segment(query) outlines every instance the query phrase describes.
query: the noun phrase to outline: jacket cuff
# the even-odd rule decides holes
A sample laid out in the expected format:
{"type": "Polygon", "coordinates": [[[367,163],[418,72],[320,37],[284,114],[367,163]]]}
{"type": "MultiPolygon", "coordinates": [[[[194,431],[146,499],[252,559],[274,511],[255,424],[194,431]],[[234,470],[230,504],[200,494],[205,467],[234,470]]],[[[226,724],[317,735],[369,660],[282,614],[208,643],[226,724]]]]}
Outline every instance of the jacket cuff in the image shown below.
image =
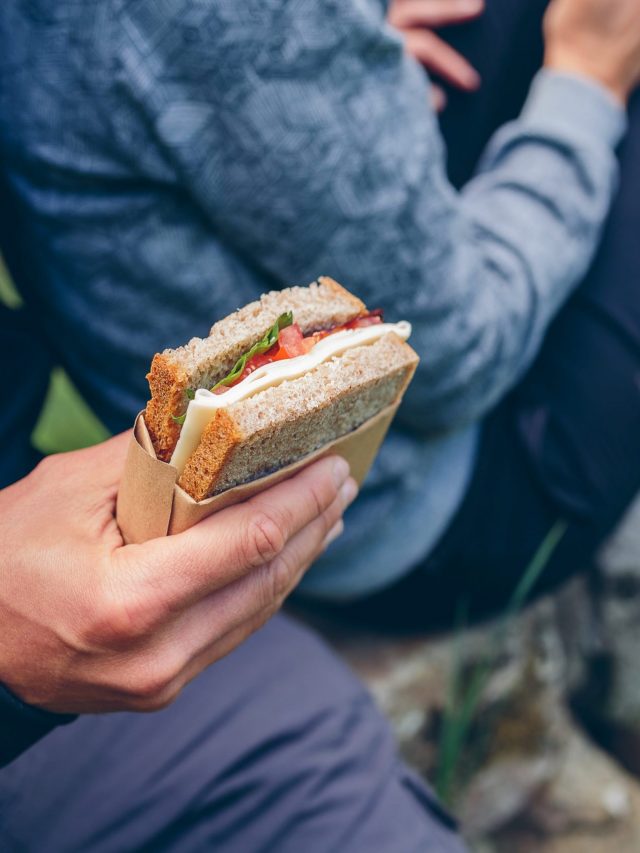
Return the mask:
{"type": "Polygon", "coordinates": [[[574,74],[544,69],[535,76],[521,118],[524,124],[542,124],[558,135],[578,142],[583,139],[592,146],[595,137],[612,149],[618,145],[627,130],[627,113],[605,87],[594,80],[574,74]]]}
{"type": "Polygon", "coordinates": [[[76,719],[76,715],[56,714],[28,705],[20,700],[5,687],[0,684],[0,767],[5,766],[58,726],[67,724],[76,719]]]}

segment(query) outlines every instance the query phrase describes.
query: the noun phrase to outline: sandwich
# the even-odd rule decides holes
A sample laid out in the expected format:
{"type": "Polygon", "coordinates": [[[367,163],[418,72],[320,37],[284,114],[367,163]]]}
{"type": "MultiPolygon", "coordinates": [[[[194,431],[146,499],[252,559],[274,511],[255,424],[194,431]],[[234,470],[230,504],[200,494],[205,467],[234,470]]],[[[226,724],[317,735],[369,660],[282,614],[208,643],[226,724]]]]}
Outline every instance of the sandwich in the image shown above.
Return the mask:
{"type": "Polygon", "coordinates": [[[419,358],[406,342],[412,329],[408,322],[386,323],[380,311],[368,311],[364,303],[330,278],[322,277],[307,287],[294,287],[268,293],[213,325],[207,338],[193,338],[187,345],[155,354],[148,377],[151,395],[143,416],[158,459],[177,468],[178,485],[197,502],[269,474],[299,460],[352,431],[401,398],[415,371],[419,358]]]}

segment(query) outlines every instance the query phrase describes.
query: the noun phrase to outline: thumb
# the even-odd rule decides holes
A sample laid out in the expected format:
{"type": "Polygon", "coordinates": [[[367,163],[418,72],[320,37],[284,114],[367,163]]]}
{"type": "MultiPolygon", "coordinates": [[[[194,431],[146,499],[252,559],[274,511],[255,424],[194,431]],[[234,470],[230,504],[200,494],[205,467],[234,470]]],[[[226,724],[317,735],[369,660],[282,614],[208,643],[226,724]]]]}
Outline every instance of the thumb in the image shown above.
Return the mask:
{"type": "MultiPolygon", "coordinates": [[[[138,577],[139,584],[153,586],[157,595],[172,607],[183,607],[230,584],[277,557],[293,537],[317,519],[324,517],[337,499],[348,478],[350,468],[341,457],[329,457],[316,462],[287,480],[264,491],[245,502],[223,509],[181,533],[149,541],[141,545],[128,545],[120,549],[117,559],[125,561],[128,578],[138,577]]],[[[319,543],[337,520],[331,513],[327,520],[328,528],[318,532],[319,543]]]]}

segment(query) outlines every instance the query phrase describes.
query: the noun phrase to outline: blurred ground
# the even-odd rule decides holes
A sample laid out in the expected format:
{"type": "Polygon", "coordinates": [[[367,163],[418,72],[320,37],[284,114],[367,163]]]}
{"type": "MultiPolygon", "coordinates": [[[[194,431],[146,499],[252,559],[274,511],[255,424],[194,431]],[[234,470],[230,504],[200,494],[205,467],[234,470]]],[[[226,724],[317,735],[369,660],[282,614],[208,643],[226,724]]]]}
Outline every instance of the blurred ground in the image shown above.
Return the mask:
{"type": "MultiPolygon", "coordinates": [[[[573,699],[586,684],[594,687],[588,645],[607,621],[594,615],[587,580],[578,577],[556,595],[546,597],[512,619],[506,633],[495,633],[500,620],[472,627],[457,635],[388,637],[344,623],[311,616],[314,625],[363,678],[393,725],[404,757],[434,785],[442,781],[443,760],[449,763],[448,805],[458,817],[472,850],[478,853],[636,853],[640,850],[640,782],[588,734],[580,719],[572,711],[573,699]],[[490,674],[456,750],[448,752],[442,736],[444,716],[452,710],[452,678],[468,685],[489,660],[490,674]]],[[[592,709],[604,713],[611,694],[604,688],[592,698],[592,709]]],[[[638,686],[623,672],[626,696],[638,695],[638,686]]]]}

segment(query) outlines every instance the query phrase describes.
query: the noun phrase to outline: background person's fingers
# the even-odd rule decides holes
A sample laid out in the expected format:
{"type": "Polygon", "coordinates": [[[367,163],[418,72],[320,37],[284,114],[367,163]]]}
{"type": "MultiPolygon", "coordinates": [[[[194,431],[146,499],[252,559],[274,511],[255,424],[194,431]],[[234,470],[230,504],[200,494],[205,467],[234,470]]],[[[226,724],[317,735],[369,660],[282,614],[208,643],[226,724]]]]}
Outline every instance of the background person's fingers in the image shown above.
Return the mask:
{"type": "Polygon", "coordinates": [[[406,50],[423,65],[429,72],[437,75],[450,84],[465,91],[474,91],[479,87],[481,80],[478,73],[465,58],[438,36],[426,30],[413,29],[404,33],[406,50]]]}
{"type": "Polygon", "coordinates": [[[391,24],[400,29],[415,26],[420,26],[434,28],[466,22],[479,16],[484,10],[484,0],[395,0],[390,9],[388,19],[391,24]]]}
{"type": "Polygon", "coordinates": [[[338,497],[348,478],[349,469],[345,460],[335,456],[320,460],[284,482],[269,489],[244,503],[221,510],[183,533],[150,541],[142,545],[125,546],[114,553],[114,559],[121,565],[119,576],[132,596],[150,609],[139,616],[145,620],[154,618],[152,601],[159,611],[177,611],[244,576],[262,565],[270,562],[283,551],[288,541],[329,509],[338,497]]]}

